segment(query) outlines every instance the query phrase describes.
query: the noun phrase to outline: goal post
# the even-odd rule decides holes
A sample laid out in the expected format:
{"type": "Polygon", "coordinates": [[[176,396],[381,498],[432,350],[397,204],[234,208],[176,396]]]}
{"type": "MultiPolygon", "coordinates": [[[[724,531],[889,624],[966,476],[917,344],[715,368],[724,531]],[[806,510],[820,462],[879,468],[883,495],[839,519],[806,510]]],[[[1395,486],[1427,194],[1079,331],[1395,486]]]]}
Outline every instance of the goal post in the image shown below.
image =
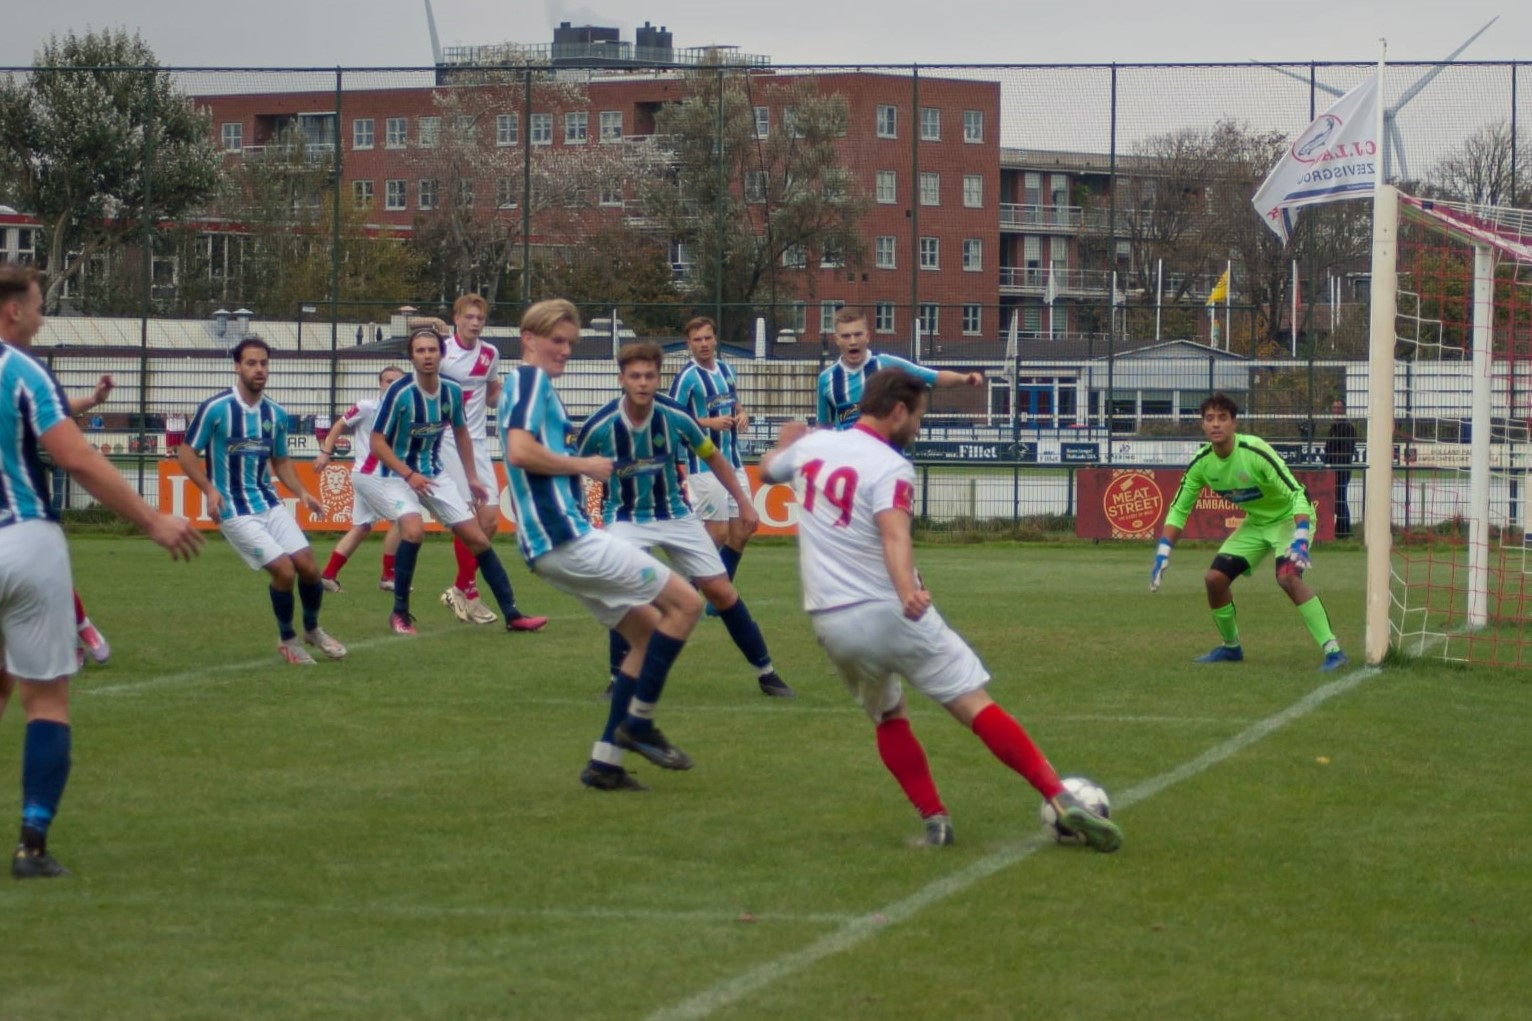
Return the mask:
{"type": "Polygon", "coordinates": [[[1391,186],[1379,183],[1374,191],[1369,334],[1369,403],[1364,528],[1367,556],[1367,577],[1365,627],[1365,657],[1368,664],[1377,665],[1386,658],[1390,645],[1392,517],[1395,352],[1397,288],[1397,238],[1399,219],[1399,192],[1391,186]]]}

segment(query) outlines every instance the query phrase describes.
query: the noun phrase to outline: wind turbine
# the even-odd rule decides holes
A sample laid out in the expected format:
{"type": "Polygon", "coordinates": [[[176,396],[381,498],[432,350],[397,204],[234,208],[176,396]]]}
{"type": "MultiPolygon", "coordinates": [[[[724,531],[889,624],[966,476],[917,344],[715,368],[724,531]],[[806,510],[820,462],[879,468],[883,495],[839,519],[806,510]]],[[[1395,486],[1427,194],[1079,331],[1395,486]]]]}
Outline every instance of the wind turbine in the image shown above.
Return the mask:
{"type": "MultiPolygon", "coordinates": [[[[1426,87],[1464,51],[1498,20],[1497,16],[1488,22],[1440,62],[1434,66],[1407,88],[1396,102],[1383,110],[1385,137],[1383,143],[1384,179],[1408,179],[1409,175],[1402,137],[1396,118],[1397,113],[1426,87]],[[1397,159],[1398,175],[1391,173],[1390,152],[1397,159]]],[[[1274,71],[1336,97],[1344,95],[1346,90],[1318,82],[1286,68],[1268,64],[1261,64],[1274,71]]]]}

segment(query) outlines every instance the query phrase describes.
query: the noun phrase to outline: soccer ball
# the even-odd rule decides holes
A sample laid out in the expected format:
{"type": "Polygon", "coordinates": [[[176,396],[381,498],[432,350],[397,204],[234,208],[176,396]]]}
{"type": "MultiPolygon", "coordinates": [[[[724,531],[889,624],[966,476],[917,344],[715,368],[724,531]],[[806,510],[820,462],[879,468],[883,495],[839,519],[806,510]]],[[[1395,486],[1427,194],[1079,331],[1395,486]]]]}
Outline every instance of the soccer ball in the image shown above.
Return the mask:
{"type": "MultiPolygon", "coordinates": [[[[1088,809],[1105,818],[1110,818],[1110,800],[1104,788],[1092,781],[1083,777],[1071,776],[1062,779],[1063,786],[1071,793],[1088,809]]],[[[1084,836],[1060,824],[1058,816],[1050,802],[1044,801],[1040,809],[1040,817],[1046,831],[1060,844],[1085,844],[1084,836]]]]}

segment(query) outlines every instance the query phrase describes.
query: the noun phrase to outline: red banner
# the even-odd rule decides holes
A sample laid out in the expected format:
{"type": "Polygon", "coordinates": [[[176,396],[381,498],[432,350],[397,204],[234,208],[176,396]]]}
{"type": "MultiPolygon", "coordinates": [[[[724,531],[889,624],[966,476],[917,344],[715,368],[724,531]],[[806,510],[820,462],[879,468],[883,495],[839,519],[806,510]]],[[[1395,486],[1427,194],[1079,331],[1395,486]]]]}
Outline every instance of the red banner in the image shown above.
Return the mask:
{"type": "MultiPolygon", "coordinates": [[[[1081,538],[1154,540],[1159,534],[1171,503],[1184,475],[1184,469],[1136,469],[1090,468],[1077,471],[1076,533],[1081,538]]],[[[1203,488],[1181,534],[1186,538],[1222,540],[1232,533],[1244,519],[1244,513],[1235,505],[1203,488]]],[[[1293,472],[1298,481],[1305,485],[1314,508],[1314,538],[1321,541],[1334,538],[1334,509],[1335,475],[1332,469],[1293,472]]]]}

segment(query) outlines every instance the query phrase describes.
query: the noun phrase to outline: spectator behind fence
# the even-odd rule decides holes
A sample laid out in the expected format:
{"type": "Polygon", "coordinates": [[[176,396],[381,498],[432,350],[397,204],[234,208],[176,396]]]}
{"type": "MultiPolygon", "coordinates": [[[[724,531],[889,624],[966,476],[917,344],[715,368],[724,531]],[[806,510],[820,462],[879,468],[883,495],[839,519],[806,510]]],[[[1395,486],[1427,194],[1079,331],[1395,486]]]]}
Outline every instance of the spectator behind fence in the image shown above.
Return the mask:
{"type": "Polygon", "coordinates": [[[1348,495],[1349,485],[1352,472],[1350,467],[1355,461],[1357,432],[1354,425],[1347,419],[1344,401],[1338,398],[1332,404],[1333,421],[1328,431],[1324,452],[1324,462],[1335,468],[1335,505],[1336,539],[1345,539],[1351,536],[1351,522],[1348,495]]]}

